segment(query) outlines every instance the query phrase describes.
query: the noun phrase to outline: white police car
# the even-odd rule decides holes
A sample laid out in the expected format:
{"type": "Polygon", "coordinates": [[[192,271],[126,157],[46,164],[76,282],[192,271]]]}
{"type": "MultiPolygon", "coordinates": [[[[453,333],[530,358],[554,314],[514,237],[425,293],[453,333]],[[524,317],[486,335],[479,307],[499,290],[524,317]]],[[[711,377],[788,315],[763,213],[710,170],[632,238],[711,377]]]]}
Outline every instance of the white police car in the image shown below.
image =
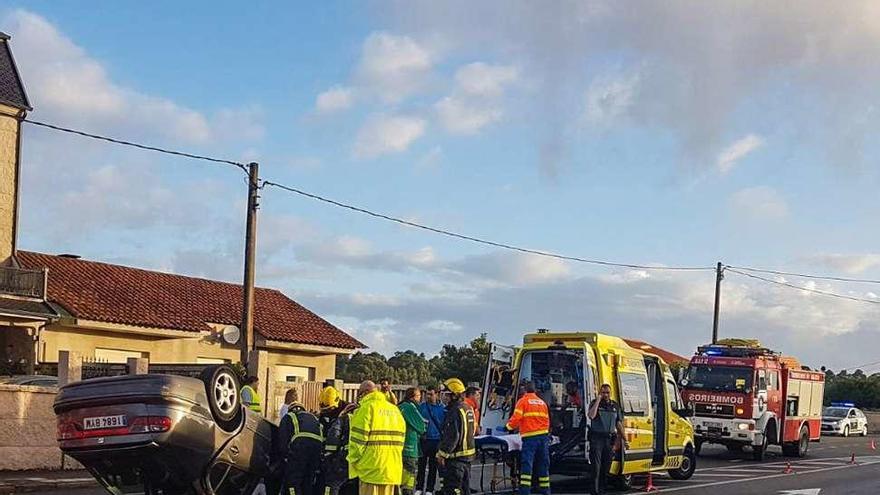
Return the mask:
{"type": "Polygon", "coordinates": [[[848,436],[857,434],[865,437],[868,433],[867,419],[862,411],[854,407],[854,403],[842,402],[832,402],[832,406],[823,408],[821,427],[822,434],[826,434],[848,436]]]}

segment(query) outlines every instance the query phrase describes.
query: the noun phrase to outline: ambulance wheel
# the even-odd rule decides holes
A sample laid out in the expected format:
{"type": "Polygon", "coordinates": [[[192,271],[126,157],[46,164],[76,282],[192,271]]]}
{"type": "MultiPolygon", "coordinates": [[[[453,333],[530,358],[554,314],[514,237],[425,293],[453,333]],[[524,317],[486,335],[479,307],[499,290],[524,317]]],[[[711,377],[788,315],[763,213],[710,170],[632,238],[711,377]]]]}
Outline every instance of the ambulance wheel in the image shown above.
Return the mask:
{"type": "Polygon", "coordinates": [[[846,425],[844,428],[842,435],[844,437],[849,437],[850,435],[850,429],[849,425],[846,425]]]}
{"type": "Polygon", "coordinates": [[[766,452],[768,443],[767,435],[762,435],[762,445],[753,446],[753,460],[758,461],[763,461],[765,457],[766,452]]]}
{"type": "Polygon", "coordinates": [[[694,451],[695,455],[700,455],[703,443],[703,440],[699,439],[696,439],[694,445],[694,451]]]}
{"type": "Polygon", "coordinates": [[[633,478],[632,474],[625,474],[623,475],[613,476],[610,480],[614,488],[621,491],[626,491],[632,489],[633,483],[633,478]]]}
{"type": "Polygon", "coordinates": [[[226,365],[206,367],[201,374],[201,379],[205,386],[208,404],[214,419],[218,426],[225,431],[230,432],[236,431],[242,422],[243,418],[240,396],[240,386],[238,376],[234,369],[226,365]]]}
{"type": "Polygon", "coordinates": [[[686,480],[692,477],[696,469],[696,455],[693,449],[689,445],[684,452],[681,465],[677,469],[669,470],[668,473],[670,477],[676,480],[686,480]]]}

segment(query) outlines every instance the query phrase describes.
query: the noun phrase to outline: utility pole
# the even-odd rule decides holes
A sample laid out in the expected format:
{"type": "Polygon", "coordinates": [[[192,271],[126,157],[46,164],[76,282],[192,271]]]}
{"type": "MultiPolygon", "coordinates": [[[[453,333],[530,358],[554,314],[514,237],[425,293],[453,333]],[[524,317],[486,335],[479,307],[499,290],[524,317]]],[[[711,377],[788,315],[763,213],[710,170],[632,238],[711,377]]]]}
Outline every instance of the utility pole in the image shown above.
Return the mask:
{"type": "Polygon", "coordinates": [[[253,326],[254,316],[254,278],[255,264],[256,230],[259,182],[258,163],[254,162],[248,164],[248,194],[246,228],[243,291],[243,303],[240,344],[241,348],[240,360],[246,370],[249,359],[249,352],[255,348],[255,339],[253,326]]]}
{"type": "Polygon", "coordinates": [[[719,260],[716,267],[715,295],[712,337],[711,343],[716,344],[718,340],[718,330],[720,306],[721,282],[724,277],[724,269],[722,264],[719,260]]]}

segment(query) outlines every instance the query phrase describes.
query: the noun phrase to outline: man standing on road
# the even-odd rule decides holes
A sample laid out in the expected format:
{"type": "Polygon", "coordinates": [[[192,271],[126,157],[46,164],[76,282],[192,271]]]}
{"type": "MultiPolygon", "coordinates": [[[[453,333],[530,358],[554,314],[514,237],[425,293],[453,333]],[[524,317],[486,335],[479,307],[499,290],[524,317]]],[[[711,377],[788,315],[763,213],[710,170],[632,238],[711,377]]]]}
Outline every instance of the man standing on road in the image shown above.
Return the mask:
{"type": "Polygon", "coordinates": [[[319,471],[323,442],[319,420],[315,415],[305,410],[301,404],[294,403],[289,406],[288,414],[281,420],[278,432],[277,441],[274,449],[276,460],[283,457],[285,489],[283,495],[313,495],[316,481],[316,475],[319,471]]]}
{"type": "Polygon", "coordinates": [[[450,378],[443,383],[444,387],[449,393],[449,403],[447,407],[436,457],[442,473],[442,495],[470,495],[470,473],[471,463],[476,453],[474,438],[475,427],[473,409],[464,402],[463,395],[466,389],[459,378],[450,378]]]}
{"type": "Polygon", "coordinates": [[[540,494],[549,495],[550,491],[549,462],[549,424],[550,420],[548,406],[535,392],[534,383],[526,381],[522,386],[525,393],[516,403],[513,414],[505,427],[509,430],[519,430],[522,441],[522,446],[520,454],[520,468],[519,495],[530,495],[534,475],[537,477],[540,494]]]}
{"type": "Polygon", "coordinates": [[[480,407],[481,391],[478,387],[470,386],[466,389],[464,401],[474,410],[475,428],[476,435],[480,435],[480,407]]]}
{"type": "Polygon", "coordinates": [[[420,452],[420,438],[425,432],[426,428],[425,421],[418,409],[418,405],[421,399],[421,391],[415,387],[411,387],[406,390],[403,402],[398,406],[406,423],[406,434],[403,453],[403,473],[401,491],[402,495],[414,495],[420,452]]]}
{"type": "Polygon", "coordinates": [[[359,405],[352,415],[350,422],[349,451],[347,457],[349,464],[349,478],[359,478],[359,495],[394,495],[395,488],[401,484],[403,463],[402,455],[406,433],[406,424],[398,408],[393,404],[389,403],[384,393],[371,381],[366,381],[361,384],[359,393],[360,397],[359,405]]]}
{"type": "Polygon", "coordinates": [[[323,495],[351,495],[357,492],[357,480],[349,480],[348,473],[348,464],[346,460],[350,425],[350,412],[354,409],[354,405],[340,400],[338,391],[333,386],[327,386],[322,391],[319,397],[319,405],[320,409],[319,420],[324,430],[324,450],[321,465],[321,480],[323,487],[323,495]]]}
{"type": "Polygon", "coordinates": [[[590,494],[599,495],[604,494],[607,486],[607,480],[612,460],[612,453],[614,441],[614,435],[617,434],[622,446],[626,446],[621,407],[611,399],[611,387],[607,384],[602,384],[599,395],[590,405],[587,416],[590,421],[589,437],[591,466],[593,470],[590,494]]]}
{"type": "Polygon", "coordinates": [[[425,402],[419,405],[419,411],[427,422],[427,428],[425,436],[422,442],[422,455],[419,460],[418,473],[416,483],[416,494],[423,490],[425,495],[432,495],[436,484],[437,468],[437,460],[436,456],[441,435],[442,427],[445,417],[445,407],[439,403],[439,393],[435,387],[428,387],[425,396],[425,402]]]}

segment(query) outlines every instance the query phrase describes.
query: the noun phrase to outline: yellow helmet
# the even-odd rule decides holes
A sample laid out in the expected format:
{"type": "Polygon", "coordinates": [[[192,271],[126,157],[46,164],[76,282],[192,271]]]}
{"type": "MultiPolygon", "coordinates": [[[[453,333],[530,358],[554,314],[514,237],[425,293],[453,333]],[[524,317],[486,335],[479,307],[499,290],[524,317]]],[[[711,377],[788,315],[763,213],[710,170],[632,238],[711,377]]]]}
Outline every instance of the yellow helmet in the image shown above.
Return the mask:
{"type": "Polygon", "coordinates": [[[331,386],[326,386],[321,392],[319,396],[319,404],[322,409],[333,408],[337,407],[340,401],[338,392],[335,388],[331,386]]]}
{"type": "Polygon", "coordinates": [[[462,381],[457,378],[450,378],[443,382],[443,388],[455,394],[462,394],[465,392],[466,388],[462,381]]]}

